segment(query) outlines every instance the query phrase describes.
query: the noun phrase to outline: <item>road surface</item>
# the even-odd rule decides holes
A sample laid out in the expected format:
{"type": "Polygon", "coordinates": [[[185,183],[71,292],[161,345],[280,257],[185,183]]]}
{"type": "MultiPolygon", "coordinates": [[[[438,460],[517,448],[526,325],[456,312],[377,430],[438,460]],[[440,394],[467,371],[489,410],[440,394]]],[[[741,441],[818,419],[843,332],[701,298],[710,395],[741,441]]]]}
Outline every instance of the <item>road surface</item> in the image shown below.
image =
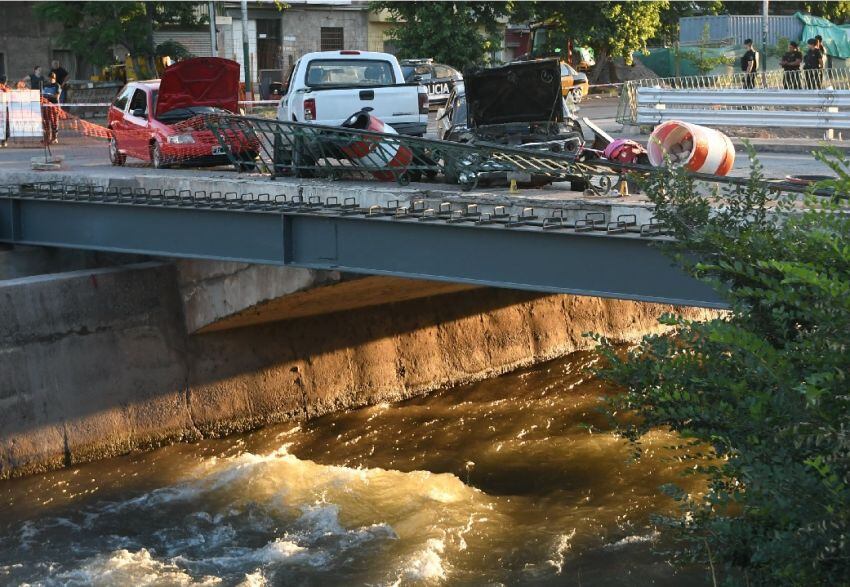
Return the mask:
{"type": "MultiPolygon", "coordinates": [[[[145,172],[148,166],[140,161],[129,159],[126,168],[112,168],[107,157],[106,140],[60,135],[60,144],[52,146],[52,153],[64,157],[64,168],[70,170],[103,172],[111,169],[117,173],[125,173],[129,176],[145,172]]],[[[764,167],[765,176],[769,178],[784,178],[788,175],[833,175],[827,167],[807,154],[761,153],[759,159],[764,167]]],[[[605,131],[615,136],[622,136],[622,127],[616,121],[617,98],[607,98],[587,97],[581,106],[578,116],[590,118],[605,131]]],[[[0,150],[0,171],[21,170],[30,168],[30,159],[43,154],[44,150],[36,147],[20,148],[11,146],[0,150]]],[[[744,176],[748,174],[749,164],[745,153],[738,153],[732,175],[744,176]]],[[[435,132],[435,120],[436,112],[432,112],[429,127],[429,135],[435,132]]],[[[647,135],[633,137],[640,142],[646,143],[647,135]]],[[[209,170],[196,170],[197,174],[206,174],[209,170]]]]}

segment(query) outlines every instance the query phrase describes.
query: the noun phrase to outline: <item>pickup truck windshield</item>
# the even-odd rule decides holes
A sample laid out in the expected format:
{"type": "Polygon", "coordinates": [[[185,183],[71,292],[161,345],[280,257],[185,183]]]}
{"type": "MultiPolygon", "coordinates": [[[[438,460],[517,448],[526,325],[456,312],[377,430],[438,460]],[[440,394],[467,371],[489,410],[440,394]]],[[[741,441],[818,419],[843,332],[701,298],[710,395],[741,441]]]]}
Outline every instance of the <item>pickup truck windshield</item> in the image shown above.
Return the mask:
{"type": "Polygon", "coordinates": [[[312,88],[347,86],[390,85],[395,83],[392,66],[388,61],[341,59],[339,60],[313,60],[308,65],[306,73],[305,85],[312,88]]]}

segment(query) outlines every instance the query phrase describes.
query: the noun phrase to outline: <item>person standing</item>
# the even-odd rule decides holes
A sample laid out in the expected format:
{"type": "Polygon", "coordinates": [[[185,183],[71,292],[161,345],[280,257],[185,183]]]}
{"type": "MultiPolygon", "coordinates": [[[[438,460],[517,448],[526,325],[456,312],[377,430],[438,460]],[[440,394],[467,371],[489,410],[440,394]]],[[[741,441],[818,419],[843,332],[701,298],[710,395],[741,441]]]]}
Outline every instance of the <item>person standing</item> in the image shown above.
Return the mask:
{"type": "Polygon", "coordinates": [[[753,49],[752,39],[746,39],[744,42],[745,52],[741,59],[741,69],[744,73],[743,86],[744,89],[755,89],[755,84],[756,72],[758,71],[759,59],[758,53],[753,49]]]}
{"type": "Polygon", "coordinates": [[[808,50],[803,59],[803,66],[806,89],[813,90],[821,89],[823,58],[823,54],[818,48],[816,39],[812,38],[807,41],[808,50]]]}
{"type": "Polygon", "coordinates": [[[57,80],[56,74],[51,72],[47,81],[42,88],[42,114],[45,140],[47,144],[54,144],[58,142],[59,101],[61,92],[61,88],[57,80]]]}
{"type": "Polygon", "coordinates": [[[38,66],[34,66],[33,71],[28,77],[28,81],[30,89],[42,91],[41,90],[45,82],[45,79],[42,74],[41,66],[36,65],[38,66]]]}
{"type": "Polygon", "coordinates": [[[817,47],[821,54],[821,64],[819,69],[824,70],[827,66],[828,58],[826,49],[823,43],[823,38],[821,35],[817,35],[814,37],[817,42],[817,47]]]}
{"type": "Polygon", "coordinates": [[[52,60],[50,74],[55,74],[57,83],[60,87],[61,91],[59,95],[60,97],[60,103],[64,104],[66,101],[66,91],[65,82],[68,81],[69,76],[69,72],[63,68],[58,60],[52,60]]]}
{"type": "Polygon", "coordinates": [[[780,65],[784,71],[783,78],[783,85],[784,89],[801,89],[800,69],[803,59],[803,55],[798,47],[798,43],[790,40],[788,50],[782,57],[780,61],[780,65]]]}

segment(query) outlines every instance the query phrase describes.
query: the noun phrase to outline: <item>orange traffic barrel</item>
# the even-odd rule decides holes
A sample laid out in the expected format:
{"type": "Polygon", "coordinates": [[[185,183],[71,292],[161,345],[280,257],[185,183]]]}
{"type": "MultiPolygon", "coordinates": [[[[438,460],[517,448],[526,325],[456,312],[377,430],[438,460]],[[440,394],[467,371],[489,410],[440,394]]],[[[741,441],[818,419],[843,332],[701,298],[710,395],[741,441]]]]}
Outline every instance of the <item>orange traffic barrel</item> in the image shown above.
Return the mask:
{"type": "Polygon", "coordinates": [[[675,165],[686,167],[689,171],[723,176],[727,175],[735,162],[735,149],[730,139],[723,133],[710,128],[681,121],[672,120],[663,123],[655,128],[650,137],[647,147],[650,163],[655,166],[663,165],[666,157],[675,165]]]}
{"type": "MultiPolygon", "coordinates": [[[[367,135],[363,135],[340,149],[354,163],[369,169],[374,177],[383,181],[394,181],[399,174],[403,173],[411,163],[413,158],[412,151],[395,140],[388,140],[378,137],[367,135]]],[[[341,126],[345,128],[355,129],[393,135],[398,133],[390,126],[371,114],[368,110],[364,109],[350,116],[341,126]]]]}

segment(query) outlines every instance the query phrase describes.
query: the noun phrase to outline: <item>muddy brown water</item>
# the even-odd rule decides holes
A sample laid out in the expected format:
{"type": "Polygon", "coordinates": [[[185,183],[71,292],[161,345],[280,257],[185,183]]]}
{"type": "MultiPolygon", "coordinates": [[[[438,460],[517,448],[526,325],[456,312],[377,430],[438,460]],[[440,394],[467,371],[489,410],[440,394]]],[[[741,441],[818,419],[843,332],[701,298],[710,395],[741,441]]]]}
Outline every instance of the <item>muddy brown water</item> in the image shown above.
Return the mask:
{"type": "Polygon", "coordinates": [[[700,479],[684,478],[674,436],[657,431],[647,439],[645,457],[635,464],[628,444],[609,433],[589,432],[586,424],[605,425],[597,409],[606,390],[588,374],[594,360],[588,352],[489,380],[409,401],[328,416],[305,424],[272,427],[243,436],[170,447],[0,484],[0,584],[54,585],[707,585],[703,570],[676,571],[652,548],[659,538],[648,521],[653,512],[673,512],[673,502],[659,491],[660,484],[676,481],[689,491],[700,491],[700,479]]]}

